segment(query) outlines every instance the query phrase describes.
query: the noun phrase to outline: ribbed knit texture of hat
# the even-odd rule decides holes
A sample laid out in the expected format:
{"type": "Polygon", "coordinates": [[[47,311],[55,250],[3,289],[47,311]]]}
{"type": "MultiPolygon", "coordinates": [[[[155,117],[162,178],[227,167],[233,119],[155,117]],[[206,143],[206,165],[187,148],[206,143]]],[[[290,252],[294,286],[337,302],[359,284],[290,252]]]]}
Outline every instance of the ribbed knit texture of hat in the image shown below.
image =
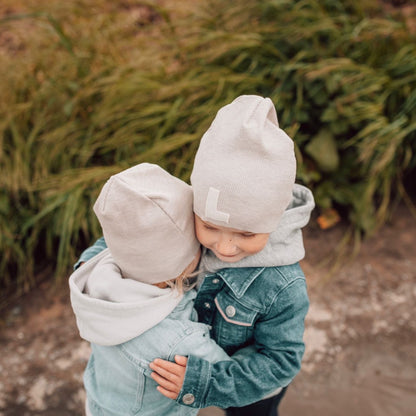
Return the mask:
{"type": "Polygon", "coordinates": [[[146,283],[158,283],[178,277],[193,260],[199,248],[199,244],[194,234],[194,221],[192,209],[192,191],[190,186],[156,165],[143,163],[112,176],[103,187],[94,206],[94,210],[102,227],[105,240],[110,251],[123,276],[146,283]]]}
{"type": "Polygon", "coordinates": [[[220,109],[210,127],[202,138],[195,159],[191,179],[194,196],[194,212],[203,220],[213,224],[255,233],[269,233],[275,230],[283,213],[291,200],[296,173],[296,163],[293,140],[279,127],[275,107],[270,99],[252,95],[245,95],[239,97],[229,104],[220,109]]]}

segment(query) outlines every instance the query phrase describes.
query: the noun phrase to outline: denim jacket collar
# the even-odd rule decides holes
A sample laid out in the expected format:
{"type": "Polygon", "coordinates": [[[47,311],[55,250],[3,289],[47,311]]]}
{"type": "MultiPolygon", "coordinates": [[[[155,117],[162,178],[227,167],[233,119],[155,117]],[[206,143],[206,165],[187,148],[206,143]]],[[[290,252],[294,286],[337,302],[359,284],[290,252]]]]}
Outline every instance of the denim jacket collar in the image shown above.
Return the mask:
{"type": "Polygon", "coordinates": [[[242,297],[245,293],[248,288],[255,279],[262,273],[265,268],[263,267],[249,267],[247,268],[227,268],[218,270],[216,274],[220,276],[238,299],[242,297]]]}

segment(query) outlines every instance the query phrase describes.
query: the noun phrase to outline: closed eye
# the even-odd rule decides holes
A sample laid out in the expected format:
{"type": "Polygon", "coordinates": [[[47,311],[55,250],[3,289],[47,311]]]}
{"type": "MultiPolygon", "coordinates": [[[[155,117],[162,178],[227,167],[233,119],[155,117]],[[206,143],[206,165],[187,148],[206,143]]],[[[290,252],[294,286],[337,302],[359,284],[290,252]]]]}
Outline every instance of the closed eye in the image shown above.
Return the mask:
{"type": "Polygon", "coordinates": [[[205,229],[213,231],[218,231],[218,229],[209,225],[204,223],[204,225],[203,223],[205,229]]]}

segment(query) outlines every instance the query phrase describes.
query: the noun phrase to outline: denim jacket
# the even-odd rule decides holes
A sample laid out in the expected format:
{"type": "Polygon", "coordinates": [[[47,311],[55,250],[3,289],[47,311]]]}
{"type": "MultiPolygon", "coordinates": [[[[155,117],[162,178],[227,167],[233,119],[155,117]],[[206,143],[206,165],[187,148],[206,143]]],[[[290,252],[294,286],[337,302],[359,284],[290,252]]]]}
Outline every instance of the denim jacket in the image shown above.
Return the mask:
{"type": "Polygon", "coordinates": [[[195,354],[213,360],[224,360],[228,358],[224,352],[210,339],[208,330],[205,326],[192,321],[197,319],[193,309],[194,293],[189,292],[171,314],[163,321],[142,335],[122,344],[110,346],[91,345],[92,353],[84,374],[84,384],[87,392],[88,406],[92,415],[114,416],[143,415],[165,415],[190,416],[198,414],[198,409],[184,406],[164,397],[156,390],[157,384],[150,376],[151,371],[148,364],[157,357],[173,361],[175,354],[184,355],[195,354]]]}
{"type": "Polygon", "coordinates": [[[158,358],[173,360],[175,355],[196,355],[211,362],[229,359],[228,355],[210,338],[208,325],[197,322],[197,315],[193,306],[197,291],[191,290],[181,296],[169,288],[163,289],[129,279],[125,279],[116,273],[117,267],[107,267],[112,259],[107,249],[92,258],[84,265],[72,274],[69,281],[72,307],[75,313],[81,336],[91,343],[92,352],[84,376],[84,383],[87,394],[87,412],[93,416],[166,415],[189,416],[198,414],[198,409],[180,404],[165,397],[156,390],[157,384],[150,376],[149,363],[158,358]]]}
{"type": "Polygon", "coordinates": [[[211,337],[230,354],[237,353],[232,356],[233,360],[212,364],[191,354],[188,359],[185,381],[177,401],[183,404],[183,398],[192,394],[195,399],[192,405],[199,407],[216,406],[223,408],[234,406],[243,406],[260,400],[281,387],[287,386],[299,371],[304,350],[303,338],[304,321],[309,305],[304,275],[298,263],[290,266],[259,268],[230,268],[207,274],[199,290],[195,304],[199,316],[203,322],[211,326],[211,337]],[[236,352],[250,345],[255,347],[247,354],[236,352]]]}
{"type": "MultiPolygon", "coordinates": [[[[302,185],[295,185],[292,201],[285,212],[277,230],[271,234],[267,245],[261,252],[235,263],[221,263],[209,250],[205,250],[201,263],[209,272],[203,273],[202,280],[195,303],[199,320],[209,325],[211,336],[234,360],[211,363],[193,354],[189,354],[184,384],[176,402],[196,408],[214,406],[223,408],[243,406],[258,401],[289,384],[299,371],[304,350],[303,335],[305,318],[309,304],[304,275],[298,262],[304,257],[304,251],[301,229],[309,220],[314,204],[312,193],[302,185]]],[[[104,239],[100,239],[82,254],[77,264],[88,259],[91,253],[106,247],[104,239]]]]}

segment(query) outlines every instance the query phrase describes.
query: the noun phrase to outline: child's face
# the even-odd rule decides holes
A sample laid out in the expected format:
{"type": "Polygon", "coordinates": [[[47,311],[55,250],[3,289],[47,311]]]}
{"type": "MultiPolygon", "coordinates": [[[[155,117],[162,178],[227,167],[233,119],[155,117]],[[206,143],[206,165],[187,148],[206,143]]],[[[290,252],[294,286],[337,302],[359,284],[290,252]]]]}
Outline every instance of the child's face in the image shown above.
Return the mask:
{"type": "Polygon", "coordinates": [[[269,233],[253,233],[235,229],[215,225],[204,221],[199,217],[195,215],[195,230],[198,239],[201,244],[212,251],[222,261],[231,263],[236,262],[246,257],[257,253],[263,249],[268,241],[269,233]]]}

